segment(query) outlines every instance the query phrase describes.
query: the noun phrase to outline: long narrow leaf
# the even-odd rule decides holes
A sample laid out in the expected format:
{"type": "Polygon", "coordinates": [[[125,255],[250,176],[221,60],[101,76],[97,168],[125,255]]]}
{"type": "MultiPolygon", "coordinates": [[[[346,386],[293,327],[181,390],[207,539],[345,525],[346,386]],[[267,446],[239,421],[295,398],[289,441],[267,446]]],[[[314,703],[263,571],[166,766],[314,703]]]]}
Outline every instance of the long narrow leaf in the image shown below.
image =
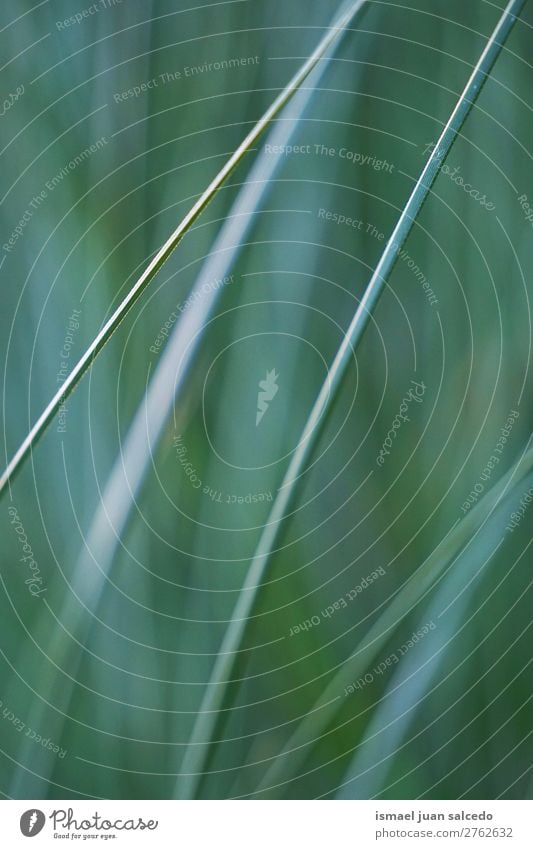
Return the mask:
{"type": "Polygon", "coordinates": [[[343,31],[366,0],[355,0],[344,5],[340,13],[310,56],[248,134],[156,254],[123,300],[96,336],[41,414],[12,458],[0,478],[0,496],[19,469],[50,422],[70,395],[78,383],[129,311],[172,253],[183,237],[229,176],[239,164],[257,140],[298,90],[335,43],[343,31]]]}
{"type": "MultiPolygon", "coordinates": [[[[308,754],[310,746],[329,725],[343,702],[343,691],[351,683],[363,675],[390,638],[395,629],[433,588],[446,569],[452,567],[458,554],[471,548],[478,535],[485,532],[485,526],[497,509],[522,495],[524,486],[533,468],[533,450],[531,447],[510,471],[505,475],[438,545],[385,610],[350,657],[344,662],[319,699],[299,725],[282,752],[273,762],[260,784],[259,791],[266,791],[290,779],[308,754]]],[[[508,514],[502,525],[508,522],[508,514]]]]}
{"type": "Polygon", "coordinates": [[[317,442],[350,360],[362,337],[397,259],[398,255],[410,232],[443,162],[462,127],[516,19],[526,0],[510,0],[490,37],[401,214],[366,289],[313,407],[266,523],[215,663],[181,768],[182,778],[177,782],[176,793],[180,798],[191,798],[196,794],[212,753],[215,738],[230,698],[229,689],[233,678],[239,652],[242,648],[258,598],[259,588],[265,577],[273,550],[284,527],[284,520],[297,493],[297,485],[317,442]]]}
{"type": "MultiPolygon", "coordinates": [[[[464,639],[463,633],[470,621],[482,607],[473,602],[479,583],[476,578],[488,569],[502,543],[502,525],[507,519],[487,523],[482,534],[476,533],[476,545],[467,545],[447,570],[435,591],[431,591],[431,604],[419,613],[419,624],[433,622],[439,626],[430,639],[419,642],[401,661],[392,674],[389,686],[371,712],[368,726],[356,748],[336,796],[343,799],[372,798],[383,792],[395,753],[410,744],[413,738],[405,739],[417,713],[423,704],[448,676],[435,681],[451,644],[464,639]],[[469,616],[468,610],[473,608],[476,612],[469,616]]],[[[472,681],[471,688],[475,687],[478,682],[472,681]]]]}
{"type": "MultiPolygon", "coordinates": [[[[228,275],[235,263],[254,218],[273,182],[281,158],[270,156],[263,150],[257,158],[226,219],[196,280],[190,297],[191,307],[182,314],[171,335],[158,363],[146,393],[134,416],[118,457],[112,468],[70,580],[70,587],[75,600],[67,597],[57,618],[84,644],[91,630],[91,614],[96,611],[121,537],[152,458],[152,454],[173,409],[175,399],[185,384],[188,372],[202,337],[200,331],[213,311],[222,290],[209,285],[213,279],[221,279],[228,275]],[[176,363],[180,370],[176,376],[176,363]]],[[[282,147],[288,144],[327,67],[325,60],[309,74],[307,86],[299,90],[274,124],[267,137],[267,146],[282,147]]],[[[75,678],[63,679],[59,688],[57,676],[47,662],[43,672],[43,682],[39,690],[45,702],[35,702],[29,721],[36,728],[43,724],[42,715],[47,700],[60,690],[64,703],[68,703],[75,686],[75,678]]],[[[81,652],[74,642],[65,642],[63,633],[58,630],[46,652],[55,659],[59,669],[69,668],[75,674],[81,652]],[[78,651],[78,658],[71,655],[78,651]]],[[[347,20],[342,11],[332,26],[333,41],[323,39],[330,49],[342,33],[341,23],[347,20]]],[[[25,762],[28,755],[22,748],[31,748],[31,743],[24,738],[19,755],[20,761],[25,762]]],[[[24,775],[16,773],[12,791],[16,796],[24,775]]],[[[366,0],[349,4],[353,14],[365,5],[366,0]]]]}

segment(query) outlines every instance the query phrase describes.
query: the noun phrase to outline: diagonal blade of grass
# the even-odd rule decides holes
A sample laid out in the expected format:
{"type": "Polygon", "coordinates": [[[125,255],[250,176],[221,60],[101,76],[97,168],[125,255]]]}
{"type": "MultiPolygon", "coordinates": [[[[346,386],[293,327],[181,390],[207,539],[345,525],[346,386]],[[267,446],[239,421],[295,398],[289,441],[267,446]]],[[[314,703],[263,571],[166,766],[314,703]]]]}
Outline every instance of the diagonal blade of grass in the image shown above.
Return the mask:
{"type": "MultiPolygon", "coordinates": [[[[89,529],[85,544],[76,563],[70,582],[72,597],[66,598],[57,617],[81,642],[85,642],[91,627],[90,613],[97,608],[123,531],[152,458],[152,453],[174,406],[174,399],[184,386],[189,368],[202,339],[201,330],[213,311],[221,291],[208,285],[214,279],[220,279],[227,275],[236,260],[253,221],[253,217],[266,196],[281,160],[262,152],[257,158],[227,217],[195,282],[191,295],[191,306],[176,325],[162,354],[143,400],[136,413],[130,426],[120,454],[113,466],[89,529]]],[[[298,91],[273,125],[267,137],[267,143],[272,147],[283,147],[289,142],[327,67],[327,62],[323,62],[308,76],[308,85],[298,91]]],[[[81,654],[78,646],[65,640],[65,635],[58,630],[47,648],[48,655],[53,658],[59,670],[67,668],[73,677],[81,654]]],[[[47,663],[43,669],[43,683],[38,692],[49,702],[60,689],[64,705],[68,703],[75,686],[75,677],[64,678],[59,688],[56,672],[47,663]]],[[[42,715],[43,705],[35,702],[29,721],[35,728],[43,725],[42,715]]],[[[18,772],[12,790],[16,796],[23,783],[23,772],[18,772]]],[[[24,764],[28,757],[23,747],[32,747],[25,739],[18,758],[24,764]]],[[[365,5],[366,0],[349,4],[354,13],[365,5]]],[[[342,31],[338,26],[340,17],[333,26],[339,37],[342,31]]]]}
{"type": "Polygon", "coordinates": [[[251,130],[156,254],[123,300],[99,332],[41,414],[13,456],[0,478],[0,496],[32,450],[35,444],[78,383],[129,311],[172,253],[183,237],[228,177],[232,173],[265,130],[299,89],[312,71],[325,56],[366,0],[354,0],[343,5],[339,14],[328,28],[325,34],[313,52],[251,130]]]}
{"type": "MultiPolygon", "coordinates": [[[[446,569],[452,567],[457,556],[466,552],[477,542],[478,535],[485,532],[485,526],[493,517],[496,510],[502,509],[523,494],[523,489],[533,469],[533,449],[530,448],[513,467],[443,539],[427,559],[416,571],[374,624],[362,642],[340,668],[322,695],[299,725],[282,752],[273,762],[260,784],[257,792],[265,792],[291,779],[309,752],[310,747],[325,730],[343,703],[342,695],[344,688],[363,674],[379,652],[387,643],[395,629],[433,588],[446,569]]],[[[508,515],[502,525],[508,521],[508,515]]]]}
{"type": "Polygon", "coordinates": [[[267,570],[272,551],[284,526],[284,518],[296,496],[297,486],[326,419],[353,352],[357,348],[396,261],[398,255],[409,234],[442,164],[477,98],[516,19],[525,4],[525,0],[511,0],[502,14],[481,55],[434,149],[412,191],[371,278],[332,365],[327,379],[320,390],[270,513],[216,660],[181,768],[181,777],[176,784],[176,795],[180,798],[195,797],[210,758],[222,712],[226,709],[238,655],[242,648],[258,598],[259,588],[267,570]]]}

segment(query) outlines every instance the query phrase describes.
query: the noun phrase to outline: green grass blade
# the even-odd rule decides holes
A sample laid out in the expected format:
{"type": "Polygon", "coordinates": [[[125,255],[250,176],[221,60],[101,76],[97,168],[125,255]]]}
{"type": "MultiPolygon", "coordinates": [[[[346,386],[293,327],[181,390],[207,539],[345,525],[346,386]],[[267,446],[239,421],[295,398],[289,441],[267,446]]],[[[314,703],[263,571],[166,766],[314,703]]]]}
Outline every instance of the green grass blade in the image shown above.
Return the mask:
{"type": "Polygon", "coordinates": [[[458,101],[401,214],[367,286],[347,332],[313,407],[269,515],[217,657],[181,768],[182,777],[177,781],[176,794],[179,798],[190,798],[196,795],[211,756],[224,711],[229,707],[230,691],[238,656],[242,648],[273,551],[284,526],[284,520],[297,494],[297,486],[318,438],[350,360],[362,337],[397,259],[398,255],[410,232],[443,162],[475,102],[510,31],[526,0],[510,0],[474,68],[458,101]]]}
{"type": "MultiPolygon", "coordinates": [[[[480,614],[486,601],[479,605],[473,604],[474,613],[468,614],[480,582],[475,579],[486,572],[502,544],[503,528],[508,516],[499,510],[499,515],[486,524],[475,545],[465,547],[438,581],[438,587],[431,591],[431,604],[421,610],[418,619],[420,626],[431,621],[439,625],[430,639],[421,641],[404,656],[392,673],[388,687],[373,705],[363,737],[357,744],[350,762],[335,797],[340,799],[373,798],[391,789],[387,781],[394,755],[424,733],[428,725],[411,737],[407,736],[417,713],[425,701],[450,676],[437,677],[451,643],[464,639],[463,633],[472,619],[480,614]]],[[[477,686],[475,680],[470,688],[477,686]]],[[[462,663],[468,660],[468,654],[462,663]]]]}
{"type": "Polygon", "coordinates": [[[257,792],[266,792],[290,780],[309,753],[312,744],[328,727],[343,702],[343,689],[362,675],[387,643],[396,628],[431,591],[446,569],[451,568],[459,554],[467,551],[483,532],[497,509],[522,495],[524,486],[533,469],[533,448],[530,448],[518,462],[444,538],[431,554],[415,572],[374,624],[351,656],[344,662],[323,693],[299,725],[279,756],[274,760],[260,784],[257,792]]]}
{"type": "Polygon", "coordinates": [[[344,5],[339,15],[328,29],[316,48],[248,134],[156,254],[123,300],[96,336],[41,414],[13,456],[0,478],[0,496],[13,478],[50,422],[67,399],[124,318],[172,253],[183,237],[206,207],[229,176],[236,168],[257,140],[298,90],[329,50],[366,0],[355,0],[344,5]]]}
{"type": "MultiPolygon", "coordinates": [[[[91,522],[83,548],[78,558],[70,581],[72,593],[63,603],[58,618],[81,643],[85,645],[92,627],[91,613],[97,610],[124,529],[152,458],[152,454],[174,406],[175,399],[185,384],[189,366],[202,339],[201,330],[215,306],[222,289],[209,287],[209,294],[205,294],[204,286],[213,280],[225,277],[234,265],[254,218],[270,187],[282,159],[268,154],[263,150],[257,157],[222,226],[195,282],[191,295],[192,304],[176,325],[161,356],[147,390],[134,416],[122,447],[106,482],[102,496],[91,522]],[[176,362],[182,363],[177,376],[176,362]],[[195,299],[195,293],[204,295],[195,299]]],[[[282,147],[289,143],[293,133],[313,96],[327,67],[327,62],[323,62],[308,76],[308,85],[298,91],[275,121],[267,136],[267,144],[282,147]]],[[[59,681],[57,671],[47,662],[43,668],[43,680],[38,689],[45,701],[35,703],[28,720],[33,727],[42,727],[46,701],[51,701],[59,686],[65,707],[75,689],[75,676],[59,681]]],[[[77,670],[81,653],[75,642],[65,641],[64,634],[58,628],[46,652],[55,658],[58,669],[77,670]]],[[[32,742],[24,739],[19,754],[20,762],[27,761],[32,742]]],[[[354,13],[365,5],[366,0],[349,5],[354,13]]],[[[331,29],[340,37],[341,31],[338,17],[331,29]]],[[[15,775],[14,793],[18,792],[18,781],[23,779],[22,772],[15,775]]]]}

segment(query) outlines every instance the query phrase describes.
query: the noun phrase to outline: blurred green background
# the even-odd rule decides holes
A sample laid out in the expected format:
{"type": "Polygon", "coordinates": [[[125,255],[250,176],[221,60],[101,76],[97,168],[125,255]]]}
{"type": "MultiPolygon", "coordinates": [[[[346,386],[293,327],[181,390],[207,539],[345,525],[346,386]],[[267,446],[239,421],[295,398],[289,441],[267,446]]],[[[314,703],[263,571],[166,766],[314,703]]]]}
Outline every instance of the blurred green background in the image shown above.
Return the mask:
{"type": "MultiPolygon", "coordinates": [[[[400,211],[504,6],[502,0],[369,2],[336,51],[290,141],[301,148],[282,160],[223,286],[186,386],[165,429],[107,571],[87,535],[126,434],[165,347],[153,345],[164,324],[184,303],[255,158],[273,156],[261,141],[240,165],[120,327],[1,501],[0,789],[6,798],[171,798],[202,696],[261,530],[319,388],[400,211]],[[256,426],[259,383],[274,368],[279,390],[256,426]],[[30,586],[27,556],[26,539],[42,581],[30,586]]],[[[388,670],[340,701],[328,731],[310,742],[295,775],[270,791],[256,792],[270,764],[396,592],[463,515],[470,492],[480,499],[521,454],[531,434],[531,228],[525,204],[533,202],[531,167],[531,2],[527,4],[485,86],[425,204],[342,387],[272,564],[238,669],[239,683],[199,794],[204,797],[518,798],[531,797],[530,513],[506,532],[512,505],[494,516],[472,548],[395,630],[375,664],[392,656],[419,627],[432,620],[436,627],[388,670]],[[376,461],[413,380],[425,387],[420,403],[413,400],[381,466],[376,461]],[[326,611],[378,568],[384,573],[330,615],[326,611]],[[515,415],[492,470],[485,470],[513,410],[515,415]],[[290,633],[308,619],[314,627],[290,633]]],[[[317,43],[338,7],[332,0],[249,0],[198,5],[142,0],[91,4],[13,0],[0,10],[1,75],[4,104],[0,181],[3,452],[6,463],[66,374],[163,241],[317,43]]]]}

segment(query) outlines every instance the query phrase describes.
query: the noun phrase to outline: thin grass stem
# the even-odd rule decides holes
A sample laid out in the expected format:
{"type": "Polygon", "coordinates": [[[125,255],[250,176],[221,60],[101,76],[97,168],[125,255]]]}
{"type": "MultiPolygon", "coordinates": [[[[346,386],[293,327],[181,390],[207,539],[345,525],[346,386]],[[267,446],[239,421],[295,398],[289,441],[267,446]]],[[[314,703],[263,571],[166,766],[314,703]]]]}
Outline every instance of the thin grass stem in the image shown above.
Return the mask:
{"type": "Polygon", "coordinates": [[[150,262],[122,301],[88,347],[36,421],[8,464],[0,479],[0,497],[51,421],[65,402],[126,315],[170,256],[183,237],[216,194],[219,189],[266,129],[299,89],[313,70],[325,56],[366,0],[356,0],[343,6],[342,11],[331,25],[313,52],[247,135],[223,167],[213,179],[150,262]]]}
{"type": "Polygon", "coordinates": [[[179,798],[193,798],[197,793],[213,753],[214,741],[223,719],[223,712],[228,708],[236,665],[259,599],[259,592],[271,560],[272,553],[285,526],[285,518],[294,502],[303,473],[321,433],[349,363],[360,342],[402,248],[427,197],[441,167],[475,102],[526,0],[511,0],[502,14],[475,66],[437,142],[411,193],[359,303],[358,307],[315,402],[265,525],[213,668],[181,768],[182,777],[177,781],[176,794],[179,798]]]}

